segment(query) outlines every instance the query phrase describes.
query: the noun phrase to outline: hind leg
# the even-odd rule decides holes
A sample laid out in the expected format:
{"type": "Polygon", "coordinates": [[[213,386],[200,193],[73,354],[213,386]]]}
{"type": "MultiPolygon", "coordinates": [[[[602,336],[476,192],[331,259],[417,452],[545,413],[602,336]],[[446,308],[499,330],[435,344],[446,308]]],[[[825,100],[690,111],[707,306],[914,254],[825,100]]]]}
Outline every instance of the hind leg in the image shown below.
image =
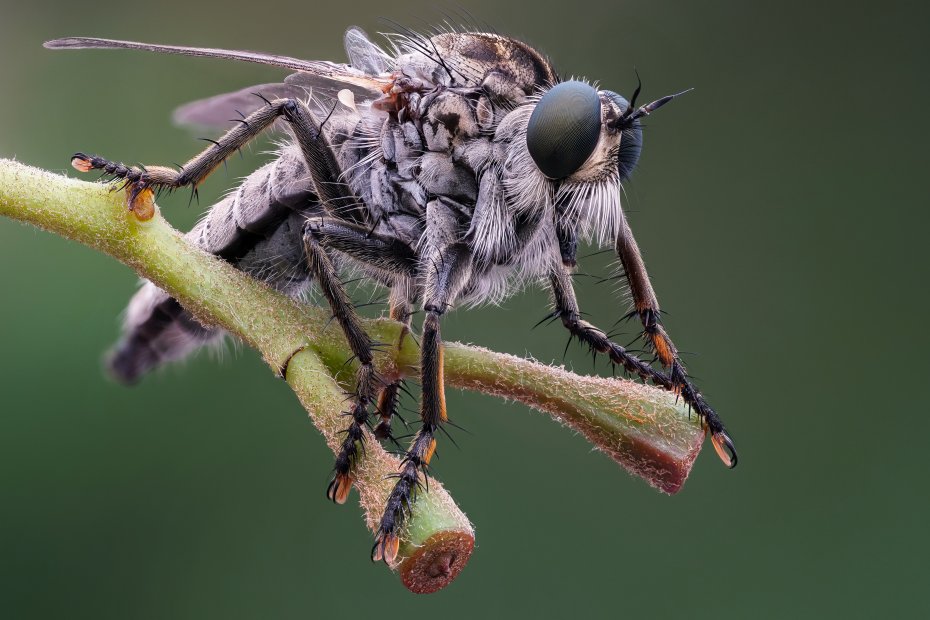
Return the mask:
{"type": "Polygon", "coordinates": [[[231,155],[256,137],[280,118],[289,123],[308,167],[316,194],[329,212],[354,221],[362,221],[366,219],[363,203],[339,179],[340,170],[328,141],[322,131],[322,125],[304,103],[296,99],[275,99],[244,119],[208,147],[177,170],[166,166],[131,167],[99,157],[78,153],[72,157],[72,165],[80,171],[101,170],[115,178],[124,179],[133,198],[145,189],[169,191],[190,186],[196,194],[197,186],[231,155]]]}

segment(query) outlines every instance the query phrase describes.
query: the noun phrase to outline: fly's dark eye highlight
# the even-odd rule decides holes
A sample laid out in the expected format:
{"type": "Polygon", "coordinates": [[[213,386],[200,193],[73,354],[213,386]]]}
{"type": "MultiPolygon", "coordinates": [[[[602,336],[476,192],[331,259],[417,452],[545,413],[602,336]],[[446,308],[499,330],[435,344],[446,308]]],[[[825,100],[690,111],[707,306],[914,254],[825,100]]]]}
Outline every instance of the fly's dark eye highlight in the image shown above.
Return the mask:
{"type": "Polygon", "coordinates": [[[541,98],[531,116],[526,131],[526,139],[529,152],[541,172],[551,178],[564,178],[578,170],[593,152],[598,142],[601,129],[601,107],[600,100],[594,88],[582,82],[568,81],[556,85],[541,98]]]}

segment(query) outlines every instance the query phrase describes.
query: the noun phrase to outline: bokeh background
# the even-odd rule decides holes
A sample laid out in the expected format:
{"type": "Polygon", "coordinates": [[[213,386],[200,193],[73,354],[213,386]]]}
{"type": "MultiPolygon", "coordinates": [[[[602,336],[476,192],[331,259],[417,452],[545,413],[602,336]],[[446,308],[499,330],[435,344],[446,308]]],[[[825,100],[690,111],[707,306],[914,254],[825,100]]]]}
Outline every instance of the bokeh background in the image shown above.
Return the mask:
{"type": "MultiPolygon", "coordinates": [[[[137,280],[128,269],[88,249],[10,221],[0,221],[0,614],[5,618],[220,618],[537,616],[740,618],[925,616],[930,612],[927,459],[927,196],[928,12],[919,2],[642,2],[536,0],[464,3],[466,10],[549,53],[563,74],[582,74],[629,95],[639,68],[648,99],[693,86],[696,90],[648,120],[645,150],[626,205],[674,337],[705,392],[729,424],[742,456],[738,469],[727,472],[708,448],[676,497],[661,496],[553,421],[515,405],[452,390],[449,399],[460,449],[445,444],[434,467],[477,527],[479,548],[458,581],[440,594],[414,597],[394,575],[367,560],[371,542],[356,505],[335,507],[323,498],[332,458],[287,387],[272,376],[252,351],[231,347],[220,364],[204,355],[128,389],[104,379],[99,357],[117,334],[118,317],[137,280]]],[[[355,2],[197,1],[107,5],[0,1],[0,156],[68,173],[68,156],[77,149],[150,164],[184,160],[202,146],[189,131],[171,126],[170,111],[187,100],[279,78],[282,72],[250,65],[123,52],[49,52],[40,46],[45,39],[74,34],[274,51],[301,57],[342,60],[341,32],[352,23],[373,32],[392,28],[380,15],[417,27],[459,10],[455,4],[355,2]]],[[[546,310],[546,294],[531,290],[499,308],[456,313],[444,324],[446,336],[560,363],[565,335],[558,326],[530,331],[546,310]]],[[[206,182],[199,209],[182,196],[162,199],[162,211],[180,228],[190,227],[206,205],[264,159],[261,146],[206,182]]],[[[603,325],[625,311],[606,288],[581,282],[581,304],[603,325]]],[[[608,372],[573,346],[564,362],[580,372],[608,372]]],[[[585,271],[604,274],[608,258],[586,260],[585,271]]]]}

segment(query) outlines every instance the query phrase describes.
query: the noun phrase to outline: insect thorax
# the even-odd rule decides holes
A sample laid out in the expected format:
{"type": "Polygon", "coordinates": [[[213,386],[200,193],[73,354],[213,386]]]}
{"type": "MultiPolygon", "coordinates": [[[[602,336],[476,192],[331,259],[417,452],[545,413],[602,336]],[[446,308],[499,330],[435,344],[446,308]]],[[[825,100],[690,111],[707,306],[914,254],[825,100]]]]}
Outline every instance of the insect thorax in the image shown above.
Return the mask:
{"type": "Polygon", "coordinates": [[[527,278],[542,274],[553,255],[552,198],[549,185],[525,153],[525,128],[530,109],[525,105],[538,89],[556,79],[546,59],[524,44],[495,35],[447,33],[414,44],[401,42],[392,87],[381,99],[351,108],[340,106],[329,130],[347,181],[366,206],[375,230],[401,238],[415,248],[427,241],[426,219],[432,220],[431,233],[468,242],[475,250],[476,267],[472,282],[466,288],[465,303],[497,302],[518,289],[527,278]],[[415,48],[426,46],[429,55],[415,48]]]}

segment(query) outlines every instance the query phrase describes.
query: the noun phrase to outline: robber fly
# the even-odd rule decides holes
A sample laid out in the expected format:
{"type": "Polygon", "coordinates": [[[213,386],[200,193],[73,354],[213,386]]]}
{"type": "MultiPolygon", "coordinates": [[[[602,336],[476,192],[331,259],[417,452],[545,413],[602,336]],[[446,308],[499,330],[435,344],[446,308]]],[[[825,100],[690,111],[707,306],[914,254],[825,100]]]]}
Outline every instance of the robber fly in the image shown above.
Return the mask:
{"type": "MultiPolygon", "coordinates": [[[[176,112],[177,121],[200,125],[221,125],[239,111],[227,132],[182,167],[132,167],[99,157],[76,153],[71,162],[79,171],[99,170],[124,182],[131,193],[196,187],[231,154],[280,120],[291,136],[275,160],[248,176],[237,189],[215,204],[187,236],[193,243],[289,294],[299,296],[315,281],[345,334],[359,367],[349,420],[326,495],[344,503],[353,484],[353,469],[372,407],[378,418],[373,435],[389,439],[401,385],[381,383],[372,362],[372,341],[362,327],[339,274],[352,267],[389,290],[390,316],[409,327],[414,308],[424,311],[421,338],[421,426],[408,447],[376,535],[371,558],[393,563],[398,551],[398,532],[435,449],[437,432],[446,419],[439,318],[453,306],[500,301],[529,282],[547,278],[553,297],[552,320],[560,320],[573,336],[631,374],[679,394],[709,429],[714,447],[726,465],[735,467],[737,454],[721,420],[692,383],[660,319],[659,305],[621,206],[621,186],[636,166],[642,146],[640,120],[677,96],[671,95],[637,107],[638,86],[630,100],[579,80],[561,80],[546,57],[520,41],[495,34],[446,30],[425,35],[408,31],[386,36],[383,48],[356,27],[344,35],[349,64],[305,60],[263,53],[149,44],[89,38],[65,38],[45,43],[52,49],[119,48],[247,61],[294,70],[282,83],[262,85],[188,104],[176,112]],[[572,285],[578,238],[616,249],[648,347],[663,369],[639,359],[582,317],[572,285]]],[[[129,383],[159,364],[180,358],[221,336],[220,330],[200,324],[172,298],[148,283],[130,300],[123,335],[109,360],[113,374],[129,383]]]]}

